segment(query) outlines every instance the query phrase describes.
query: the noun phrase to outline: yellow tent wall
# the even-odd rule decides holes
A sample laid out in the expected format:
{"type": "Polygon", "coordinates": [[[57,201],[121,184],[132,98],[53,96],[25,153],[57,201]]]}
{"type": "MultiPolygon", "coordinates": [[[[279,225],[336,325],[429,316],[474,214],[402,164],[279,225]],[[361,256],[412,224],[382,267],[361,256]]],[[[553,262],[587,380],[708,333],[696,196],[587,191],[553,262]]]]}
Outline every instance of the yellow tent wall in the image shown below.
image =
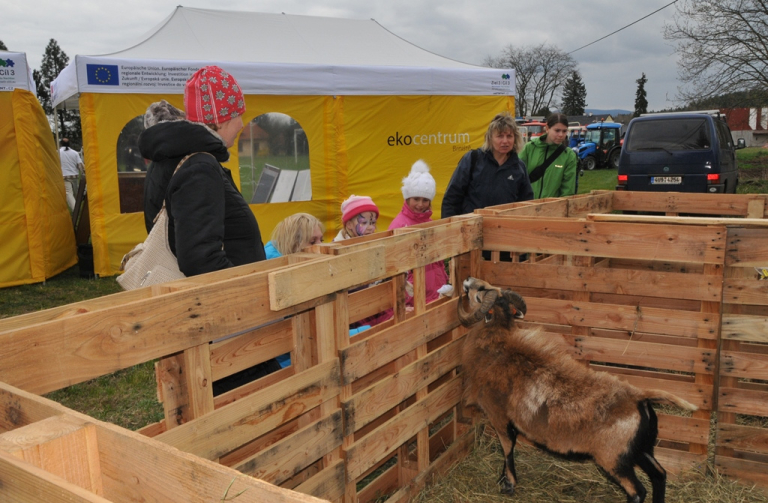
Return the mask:
{"type": "MultiPolygon", "coordinates": [[[[502,110],[514,111],[514,98],[509,96],[308,96],[246,95],[245,123],[264,113],[277,112],[293,117],[304,129],[309,145],[312,201],[252,205],[264,240],[268,240],[275,225],[284,218],[296,212],[312,213],[326,223],[326,238],[333,237],[340,228],[340,204],[349,194],[370,195],[381,210],[378,228],[384,230],[402,207],[401,181],[416,160],[423,159],[429,164],[437,184],[437,194],[433,203],[434,219],[438,218],[443,193],[459,159],[467,150],[481,146],[488,122],[502,110]]],[[[182,95],[82,93],[80,103],[95,272],[100,275],[117,275],[122,256],[146,236],[142,213],[120,214],[120,208],[116,153],[118,136],[128,121],[143,114],[150,103],[164,99],[183,109],[182,95]]],[[[239,167],[236,145],[227,166],[239,184],[239,167]]]]}
{"type": "Polygon", "coordinates": [[[64,185],[58,152],[46,117],[36,97],[25,89],[16,89],[11,92],[0,92],[0,185],[2,192],[0,205],[0,287],[4,287],[44,281],[77,263],[75,239],[71,217],[66,204],[64,185]]]}

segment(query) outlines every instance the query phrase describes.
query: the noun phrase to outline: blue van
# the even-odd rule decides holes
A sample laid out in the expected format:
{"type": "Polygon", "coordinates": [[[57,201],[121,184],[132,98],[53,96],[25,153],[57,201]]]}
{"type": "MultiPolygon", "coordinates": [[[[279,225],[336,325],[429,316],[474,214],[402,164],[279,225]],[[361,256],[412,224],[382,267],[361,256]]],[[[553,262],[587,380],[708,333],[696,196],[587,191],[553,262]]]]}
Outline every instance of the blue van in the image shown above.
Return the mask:
{"type": "Polygon", "coordinates": [[[746,146],[742,138],[735,145],[731,133],[719,111],[702,112],[663,113],[651,114],[632,119],[627,130],[619,161],[617,190],[694,192],[705,193],[735,193],[738,182],[738,169],[735,151],[746,146]]]}

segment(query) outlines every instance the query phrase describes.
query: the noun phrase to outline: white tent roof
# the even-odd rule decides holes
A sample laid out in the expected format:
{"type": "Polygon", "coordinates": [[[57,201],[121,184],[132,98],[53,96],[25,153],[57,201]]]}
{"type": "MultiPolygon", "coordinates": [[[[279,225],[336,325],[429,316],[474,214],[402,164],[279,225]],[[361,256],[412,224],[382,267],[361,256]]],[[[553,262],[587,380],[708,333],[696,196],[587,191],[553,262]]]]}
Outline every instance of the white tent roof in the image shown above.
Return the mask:
{"type": "Polygon", "coordinates": [[[26,55],[25,53],[5,51],[0,50],[0,92],[5,91],[12,91],[17,88],[28,90],[36,94],[35,84],[28,66],[26,55]]]}
{"type": "Polygon", "coordinates": [[[195,9],[178,6],[170,16],[149,32],[141,42],[125,50],[101,56],[77,56],[52,84],[53,104],[58,104],[82,92],[137,93],[182,93],[185,80],[201,66],[217,64],[235,76],[246,94],[350,95],[514,95],[513,71],[485,68],[458,62],[426,51],[393,34],[373,20],[354,20],[292,15],[195,9]]]}

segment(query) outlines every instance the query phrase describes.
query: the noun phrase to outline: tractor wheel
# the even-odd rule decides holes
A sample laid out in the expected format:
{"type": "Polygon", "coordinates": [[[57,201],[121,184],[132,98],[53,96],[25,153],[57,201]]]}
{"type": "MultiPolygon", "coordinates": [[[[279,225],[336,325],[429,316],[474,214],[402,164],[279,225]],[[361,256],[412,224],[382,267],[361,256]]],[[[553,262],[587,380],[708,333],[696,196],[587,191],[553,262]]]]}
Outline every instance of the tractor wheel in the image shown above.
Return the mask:
{"type": "Polygon", "coordinates": [[[608,164],[609,168],[616,169],[618,168],[620,155],[621,152],[620,149],[615,149],[610,153],[609,160],[608,164]]]}
{"type": "Polygon", "coordinates": [[[583,163],[584,169],[589,171],[594,170],[597,166],[596,158],[595,157],[591,155],[586,157],[583,161],[583,163]]]}

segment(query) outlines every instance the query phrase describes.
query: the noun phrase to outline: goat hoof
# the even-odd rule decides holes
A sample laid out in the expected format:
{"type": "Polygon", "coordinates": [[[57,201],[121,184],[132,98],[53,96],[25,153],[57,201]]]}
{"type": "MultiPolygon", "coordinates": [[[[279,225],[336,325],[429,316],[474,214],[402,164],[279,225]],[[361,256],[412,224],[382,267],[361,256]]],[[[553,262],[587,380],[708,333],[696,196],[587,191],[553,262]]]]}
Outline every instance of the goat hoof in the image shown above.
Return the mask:
{"type": "Polygon", "coordinates": [[[510,482],[506,476],[504,476],[499,479],[500,489],[501,493],[509,496],[513,496],[515,491],[515,486],[510,482]]]}

